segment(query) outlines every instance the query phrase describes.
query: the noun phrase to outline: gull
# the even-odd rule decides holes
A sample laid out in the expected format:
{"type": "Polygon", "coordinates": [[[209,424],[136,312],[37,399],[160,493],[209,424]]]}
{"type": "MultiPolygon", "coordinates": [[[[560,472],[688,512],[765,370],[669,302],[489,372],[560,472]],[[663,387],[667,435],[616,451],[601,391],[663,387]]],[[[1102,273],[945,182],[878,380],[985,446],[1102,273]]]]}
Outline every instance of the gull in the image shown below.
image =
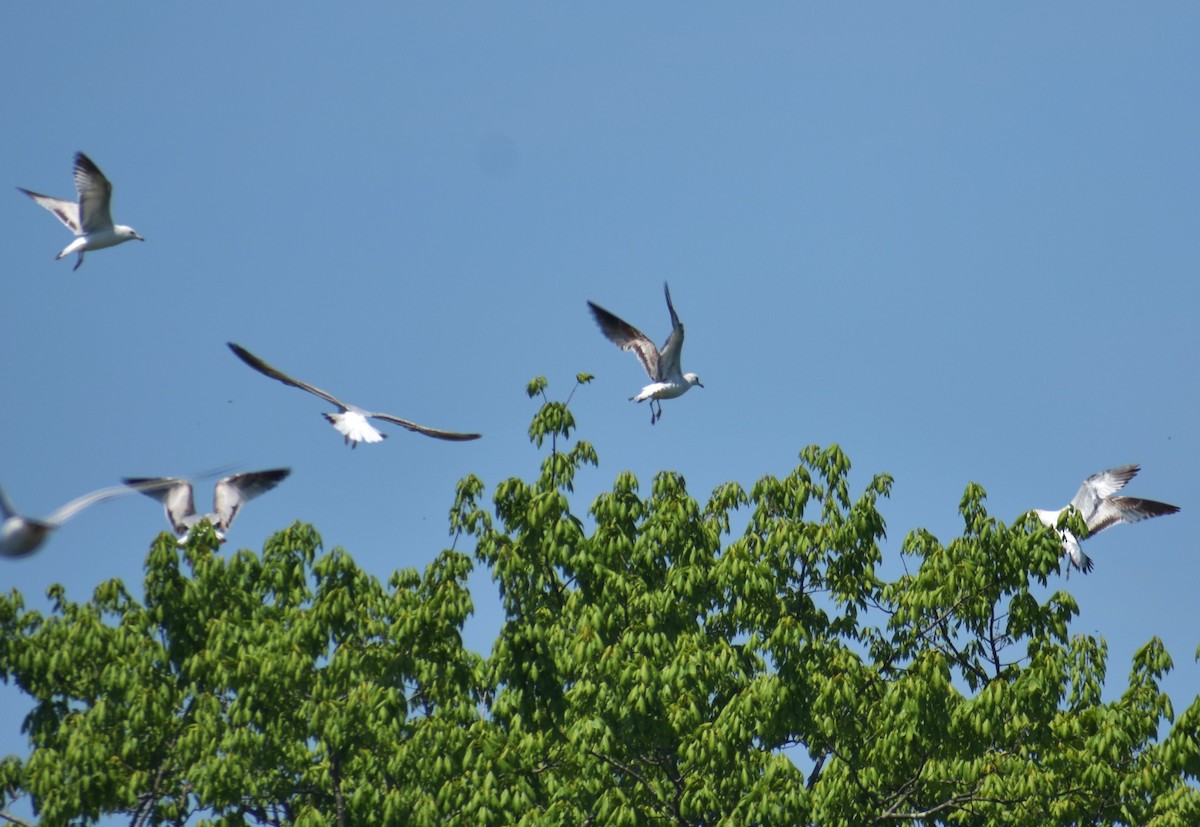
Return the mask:
{"type": "Polygon", "coordinates": [[[114,246],[133,239],[145,241],[132,227],[114,224],[110,212],[112,185],[96,165],[83,152],[76,152],[74,174],[78,197],[78,203],[41,194],[18,187],[20,191],[51,212],[78,237],[56,256],[56,260],[77,252],[78,258],[73,270],[77,270],[83,262],[85,252],[114,246]]]}
{"type": "Polygon", "coordinates": [[[368,423],[368,417],[393,423],[409,430],[442,440],[461,441],[478,439],[482,435],[474,433],[459,433],[430,428],[389,414],[369,411],[341,401],[327,392],[291,377],[262,360],[237,344],[229,342],[228,347],[245,363],[262,374],[315,395],[339,408],[339,412],[321,414],[344,438],[344,442],[354,448],[359,441],[370,443],[379,442],[388,437],[368,423]]]}
{"type": "Polygon", "coordinates": [[[115,486],[94,491],[69,502],[44,519],[26,517],[19,514],[0,488],[0,515],[3,519],[0,529],[0,556],[16,558],[30,554],[39,548],[51,532],[82,510],[94,504],[139,490],[121,486],[115,486]]]}
{"type": "MultiPolygon", "coordinates": [[[[1151,500],[1114,495],[1123,488],[1140,470],[1140,465],[1133,464],[1118,467],[1092,475],[1084,481],[1069,505],[1056,511],[1035,509],[1035,515],[1046,526],[1057,527],[1060,516],[1070,508],[1080,512],[1088,531],[1085,539],[1117,523],[1134,523],[1148,518],[1178,513],[1180,507],[1151,500]]],[[[1059,528],[1064,553],[1074,567],[1086,573],[1092,570],[1093,562],[1082,550],[1079,539],[1068,528],[1059,528]]]]}
{"type": "Polygon", "coordinates": [[[661,350],[642,332],[589,300],[587,304],[603,334],[621,349],[634,352],[652,381],[629,400],[641,403],[649,398],[653,424],[662,416],[661,400],[680,397],[694,385],[704,387],[695,373],[682,374],[680,364],[681,352],[684,340],[684,328],[673,307],[668,285],[664,282],[664,290],[672,324],[672,331],[661,350]]]}
{"type": "Polygon", "coordinates": [[[189,480],[178,478],[124,478],[128,490],[140,491],[163,504],[167,519],[181,546],[186,543],[193,528],[206,519],[211,523],[220,541],[224,543],[226,534],[244,503],[272,489],[291,474],[290,467],[253,472],[247,472],[225,477],[216,482],[214,493],[214,512],[198,515],[195,510],[192,485],[189,480]]]}

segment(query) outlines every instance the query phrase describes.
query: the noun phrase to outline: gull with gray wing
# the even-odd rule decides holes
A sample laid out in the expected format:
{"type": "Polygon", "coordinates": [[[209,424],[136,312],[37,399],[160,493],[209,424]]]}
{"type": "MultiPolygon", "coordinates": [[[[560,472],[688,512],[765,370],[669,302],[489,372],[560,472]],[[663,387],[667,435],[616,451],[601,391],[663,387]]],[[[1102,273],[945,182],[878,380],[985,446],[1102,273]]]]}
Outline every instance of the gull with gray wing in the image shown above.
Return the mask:
{"type": "Polygon", "coordinates": [[[52,213],[78,237],[56,256],[57,260],[76,252],[78,257],[73,270],[77,270],[83,262],[85,252],[114,246],[134,239],[145,241],[132,227],[114,224],[110,211],[112,185],[92,160],[82,152],[76,152],[74,174],[78,197],[78,202],[48,196],[18,187],[19,190],[52,213]]]}
{"type": "Polygon", "coordinates": [[[587,304],[603,334],[621,349],[636,354],[652,382],[629,400],[640,403],[649,399],[653,425],[662,416],[661,400],[679,397],[695,386],[704,387],[695,373],[681,373],[680,359],[684,338],[684,327],[680,321],[673,306],[668,286],[664,281],[664,291],[673,329],[661,350],[641,331],[589,300],[587,304]]]}
{"type": "Polygon", "coordinates": [[[221,542],[244,504],[254,498],[271,490],[291,474],[289,467],[232,475],[218,480],[214,490],[214,511],[206,514],[197,514],[195,510],[192,485],[189,480],[180,478],[126,478],[123,482],[133,490],[140,491],[163,504],[168,522],[181,545],[187,542],[194,527],[205,520],[210,522],[221,542]]]}
{"type": "Polygon", "coordinates": [[[228,346],[240,360],[262,374],[290,386],[295,387],[317,396],[338,408],[340,412],[321,414],[344,438],[344,442],[354,448],[360,441],[370,443],[379,442],[388,437],[371,425],[368,419],[373,418],[392,423],[412,431],[442,440],[461,441],[478,439],[482,435],[475,433],[458,433],[431,428],[385,413],[369,411],[342,401],[325,391],[296,379],[275,368],[239,345],[229,342],[228,346]]]}
{"type": "Polygon", "coordinates": [[[23,516],[19,514],[0,488],[0,515],[3,519],[0,529],[0,556],[13,558],[26,556],[37,550],[45,541],[50,533],[82,510],[94,504],[129,494],[140,489],[117,486],[98,490],[75,499],[58,509],[48,517],[40,519],[23,516]]]}
{"type": "MultiPolygon", "coordinates": [[[[1139,472],[1141,466],[1134,464],[1117,467],[1095,474],[1085,480],[1068,506],[1058,510],[1033,510],[1039,520],[1047,526],[1057,527],[1061,516],[1070,508],[1080,513],[1088,532],[1084,539],[1118,523],[1135,523],[1149,518],[1177,513],[1180,509],[1176,506],[1156,501],[1115,495],[1139,472]]],[[[1080,539],[1064,527],[1059,529],[1064,554],[1069,560],[1068,577],[1071,565],[1085,573],[1092,571],[1093,562],[1081,548],[1080,539]]]]}

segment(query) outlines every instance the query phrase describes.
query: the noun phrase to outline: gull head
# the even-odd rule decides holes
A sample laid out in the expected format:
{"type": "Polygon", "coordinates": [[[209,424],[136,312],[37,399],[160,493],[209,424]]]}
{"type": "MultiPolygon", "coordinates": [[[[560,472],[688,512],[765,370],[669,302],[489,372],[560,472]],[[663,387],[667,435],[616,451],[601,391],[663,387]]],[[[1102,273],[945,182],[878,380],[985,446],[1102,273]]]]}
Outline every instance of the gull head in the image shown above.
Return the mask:
{"type": "Polygon", "coordinates": [[[124,225],[115,225],[113,229],[116,236],[123,240],[137,240],[144,241],[145,239],[131,227],[124,225]]]}
{"type": "Polygon", "coordinates": [[[691,386],[692,385],[698,386],[702,388],[704,387],[696,373],[687,373],[683,375],[683,379],[691,386]]]}

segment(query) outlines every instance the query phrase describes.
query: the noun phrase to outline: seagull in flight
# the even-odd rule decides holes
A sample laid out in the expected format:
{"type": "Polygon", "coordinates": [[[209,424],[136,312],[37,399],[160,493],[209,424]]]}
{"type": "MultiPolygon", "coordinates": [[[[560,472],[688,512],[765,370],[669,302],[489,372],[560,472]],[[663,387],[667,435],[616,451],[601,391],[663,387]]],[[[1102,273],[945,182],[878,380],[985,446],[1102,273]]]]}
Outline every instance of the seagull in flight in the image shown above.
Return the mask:
{"type": "Polygon", "coordinates": [[[368,422],[369,418],[390,422],[412,431],[442,440],[461,441],[478,439],[482,435],[475,433],[460,433],[430,428],[389,414],[369,411],[341,401],[327,392],[289,376],[235,343],[229,342],[228,347],[244,362],[257,371],[273,379],[316,395],[338,408],[340,412],[322,414],[344,438],[344,442],[355,448],[360,441],[371,443],[379,442],[387,437],[368,422]]]}
{"type": "Polygon", "coordinates": [[[51,212],[78,237],[56,256],[56,261],[75,252],[79,254],[73,270],[77,270],[83,262],[85,252],[114,246],[130,240],[145,240],[132,227],[114,224],[110,212],[112,185],[92,160],[82,152],[76,152],[74,175],[78,196],[78,203],[41,194],[18,187],[20,191],[51,212]]]}
{"type": "Polygon", "coordinates": [[[695,373],[681,373],[680,361],[684,337],[684,328],[677,315],[672,303],[668,285],[664,281],[664,291],[673,329],[661,350],[643,333],[618,317],[589,300],[587,304],[603,334],[620,349],[635,352],[652,382],[629,400],[640,403],[649,399],[653,425],[662,416],[661,400],[680,397],[694,385],[704,387],[695,373]]]}
{"type": "Polygon", "coordinates": [[[19,514],[0,488],[0,517],[3,521],[0,525],[0,556],[16,558],[28,555],[37,550],[47,538],[50,533],[82,510],[94,504],[139,490],[121,486],[116,486],[98,490],[80,497],[66,504],[44,519],[26,517],[19,514]]]}
{"type": "Polygon", "coordinates": [[[206,519],[211,523],[221,543],[244,503],[271,490],[291,474],[289,467],[233,475],[222,478],[215,484],[213,513],[197,514],[195,510],[192,485],[189,480],[177,478],[125,478],[126,491],[140,491],[163,504],[167,519],[181,546],[186,544],[194,527],[206,519]]]}
{"type": "MultiPolygon", "coordinates": [[[[1111,469],[1092,475],[1084,481],[1069,505],[1056,511],[1035,509],[1035,515],[1046,526],[1057,527],[1060,516],[1072,507],[1081,514],[1088,530],[1087,538],[1117,523],[1134,523],[1149,518],[1177,513],[1180,509],[1176,506],[1156,501],[1115,495],[1140,471],[1140,465],[1132,464],[1111,469]]],[[[1092,570],[1093,562],[1082,550],[1079,538],[1066,528],[1060,528],[1060,534],[1064,553],[1074,567],[1086,573],[1092,570]]]]}

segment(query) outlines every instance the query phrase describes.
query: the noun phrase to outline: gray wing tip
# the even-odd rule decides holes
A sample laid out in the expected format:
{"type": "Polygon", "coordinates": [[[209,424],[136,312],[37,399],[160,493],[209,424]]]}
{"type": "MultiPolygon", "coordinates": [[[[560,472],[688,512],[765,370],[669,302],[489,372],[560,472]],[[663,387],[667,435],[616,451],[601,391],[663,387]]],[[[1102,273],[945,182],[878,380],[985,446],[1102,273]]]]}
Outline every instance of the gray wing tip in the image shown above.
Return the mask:
{"type": "Polygon", "coordinates": [[[81,168],[90,173],[100,173],[99,169],[95,163],[82,151],[76,151],[74,158],[74,162],[77,167],[81,168]]]}
{"type": "Polygon", "coordinates": [[[227,345],[234,354],[238,358],[249,366],[261,372],[267,363],[243,347],[233,342],[227,342],[227,345]]]}
{"type": "Polygon", "coordinates": [[[1179,506],[1158,501],[1136,497],[1120,496],[1112,496],[1105,501],[1111,509],[1122,515],[1130,513],[1138,515],[1142,518],[1163,516],[1177,513],[1181,510],[1179,506]]]}
{"type": "Polygon", "coordinates": [[[429,429],[425,429],[417,432],[427,436],[444,441],[472,441],[481,438],[483,434],[471,433],[443,432],[434,431],[429,429]]]}
{"type": "Polygon", "coordinates": [[[631,336],[636,333],[636,329],[610,311],[589,300],[586,301],[596,323],[605,337],[615,342],[614,336],[620,337],[631,336]]]}
{"type": "Polygon", "coordinates": [[[269,469],[255,473],[255,475],[272,483],[277,484],[290,476],[293,471],[289,466],[283,468],[269,469]]]}
{"type": "Polygon", "coordinates": [[[590,310],[597,321],[599,323],[602,316],[614,316],[614,314],[590,300],[587,300],[587,304],[590,310]]]}
{"type": "Polygon", "coordinates": [[[1131,501],[1136,509],[1153,517],[1170,515],[1180,512],[1181,507],[1170,504],[1151,500],[1131,498],[1114,498],[1120,500],[1131,501]]]}
{"type": "Polygon", "coordinates": [[[682,326],[672,302],[668,284],[664,280],[664,292],[668,308],[672,323],[673,330],[682,330],[682,326]]]}
{"type": "Polygon", "coordinates": [[[186,481],[174,478],[134,478],[124,477],[121,482],[132,490],[160,501],[165,496],[165,492],[186,481]]]}
{"type": "Polygon", "coordinates": [[[231,341],[226,343],[228,348],[243,362],[252,367],[256,367],[262,360],[240,345],[231,341]]]}
{"type": "Polygon", "coordinates": [[[1084,484],[1106,478],[1110,478],[1120,483],[1120,487],[1127,485],[1141,470],[1139,464],[1131,464],[1114,467],[1097,473],[1088,478],[1084,484]]]}
{"type": "Polygon", "coordinates": [[[466,433],[440,430],[419,426],[417,432],[427,436],[446,441],[471,441],[481,438],[483,434],[477,433],[466,433]]]}
{"type": "Polygon", "coordinates": [[[143,490],[149,488],[158,487],[163,484],[175,481],[168,478],[132,478],[126,477],[122,479],[122,483],[127,486],[139,490],[143,490]]]}

